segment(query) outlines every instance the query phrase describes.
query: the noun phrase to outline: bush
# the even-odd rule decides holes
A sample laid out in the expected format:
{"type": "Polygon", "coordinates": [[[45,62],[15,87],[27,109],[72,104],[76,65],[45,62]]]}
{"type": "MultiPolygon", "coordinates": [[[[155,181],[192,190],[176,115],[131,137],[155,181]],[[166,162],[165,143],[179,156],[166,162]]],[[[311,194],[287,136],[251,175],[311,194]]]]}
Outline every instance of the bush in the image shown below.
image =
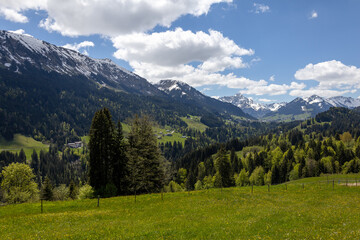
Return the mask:
{"type": "Polygon", "coordinates": [[[94,191],[92,187],[89,185],[87,184],[85,185],[81,187],[80,186],[78,198],[81,199],[89,199],[94,197],[94,191]]]}
{"type": "Polygon", "coordinates": [[[210,175],[205,177],[204,176],[203,183],[203,188],[206,189],[214,188],[215,179],[215,175],[214,177],[210,175]]]}
{"type": "Polygon", "coordinates": [[[195,184],[195,190],[202,190],[203,189],[203,185],[201,181],[199,179],[195,184]]]}
{"type": "Polygon", "coordinates": [[[183,191],[183,189],[179,184],[174,181],[170,181],[169,185],[165,188],[165,191],[170,192],[179,192],[183,191]]]}
{"type": "Polygon", "coordinates": [[[67,188],[65,184],[63,184],[59,186],[55,188],[54,187],[53,194],[53,198],[55,201],[57,200],[64,201],[62,200],[67,200],[69,196],[69,188],[67,188]]]}
{"type": "Polygon", "coordinates": [[[248,175],[249,173],[243,168],[240,172],[237,178],[236,179],[236,186],[245,186],[249,184],[249,180],[248,175]]]}

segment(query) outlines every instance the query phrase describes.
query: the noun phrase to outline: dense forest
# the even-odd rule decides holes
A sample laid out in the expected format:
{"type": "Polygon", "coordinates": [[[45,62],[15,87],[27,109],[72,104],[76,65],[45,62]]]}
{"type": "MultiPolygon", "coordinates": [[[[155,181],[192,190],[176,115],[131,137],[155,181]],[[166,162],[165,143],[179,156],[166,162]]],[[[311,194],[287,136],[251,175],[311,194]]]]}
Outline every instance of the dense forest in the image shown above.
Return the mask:
{"type": "Polygon", "coordinates": [[[58,187],[71,186],[75,189],[82,186],[104,196],[167,191],[176,191],[250,185],[277,184],[296,179],[334,173],[356,173],[360,171],[360,110],[356,109],[333,108],[310,119],[300,122],[292,122],[280,124],[253,122],[230,122],[220,127],[209,128],[203,132],[194,129],[182,128],[178,130],[189,136],[184,142],[169,142],[158,144],[149,118],[133,117],[130,133],[124,138],[121,122],[114,123],[109,110],[105,108],[95,113],[90,130],[90,143],[76,150],[61,145],[51,144],[48,151],[33,152],[31,159],[27,159],[23,150],[18,153],[0,152],[0,167],[4,169],[14,163],[27,164],[32,170],[36,184],[42,189],[50,185],[58,187]]]}
{"type": "Polygon", "coordinates": [[[180,185],[185,183],[188,189],[198,189],[202,188],[253,184],[257,185],[268,184],[276,184],[300,178],[318,176],[324,173],[357,173],[360,169],[360,149],[359,126],[360,112],[356,109],[352,110],[341,108],[333,108],[326,112],[318,114],[315,118],[299,123],[290,123],[274,129],[267,134],[245,140],[233,139],[223,144],[217,143],[189,152],[175,161],[176,169],[181,169],[181,172],[187,171],[187,177],[185,182],[176,182],[180,185]],[[226,168],[225,172],[218,167],[219,162],[225,162],[226,168]],[[225,174],[229,179],[221,184],[220,179],[224,179],[225,174]]]}

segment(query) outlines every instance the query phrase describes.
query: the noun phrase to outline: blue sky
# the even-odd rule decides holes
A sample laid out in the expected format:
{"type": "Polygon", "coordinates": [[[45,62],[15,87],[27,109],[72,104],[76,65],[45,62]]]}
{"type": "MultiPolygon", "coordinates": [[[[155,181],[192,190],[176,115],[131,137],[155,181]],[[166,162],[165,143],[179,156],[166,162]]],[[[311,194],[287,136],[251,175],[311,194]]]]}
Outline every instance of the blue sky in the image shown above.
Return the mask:
{"type": "Polygon", "coordinates": [[[289,101],[297,97],[305,97],[315,94],[325,97],[342,95],[356,98],[360,96],[360,1],[354,0],[205,0],[198,1],[188,0],[179,1],[173,0],[125,0],[121,1],[113,0],[98,1],[94,0],[0,0],[0,29],[25,33],[57,45],[71,48],[95,58],[109,58],[118,64],[153,82],[163,79],[177,79],[188,83],[209,96],[219,96],[232,95],[239,92],[260,102],[274,102],[289,101]]]}

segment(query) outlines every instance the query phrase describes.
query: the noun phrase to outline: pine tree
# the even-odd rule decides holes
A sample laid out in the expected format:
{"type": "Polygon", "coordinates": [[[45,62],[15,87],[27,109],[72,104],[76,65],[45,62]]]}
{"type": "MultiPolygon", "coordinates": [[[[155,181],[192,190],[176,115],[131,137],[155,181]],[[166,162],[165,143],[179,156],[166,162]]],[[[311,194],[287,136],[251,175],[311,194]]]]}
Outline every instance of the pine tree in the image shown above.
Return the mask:
{"type": "Polygon", "coordinates": [[[22,163],[26,163],[26,155],[23,149],[21,149],[19,155],[19,162],[22,163]]]}
{"type": "Polygon", "coordinates": [[[157,144],[157,140],[152,129],[149,118],[148,117],[138,118],[137,115],[133,121],[131,130],[129,134],[128,143],[129,143],[128,154],[129,163],[128,164],[130,175],[131,188],[133,192],[159,192],[163,186],[164,173],[161,167],[161,155],[157,144]]]}
{"type": "Polygon", "coordinates": [[[95,113],[91,126],[90,131],[90,138],[89,147],[90,153],[89,166],[90,170],[89,171],[90,184],[98,194],[104,192],[107,184],[112,183],[113,179],[113,170],[112,161],[114,154],[114,143],[113,138],[114,128],[113,123],[111,119],[111,114],[107,108],[103,108],[95,113]]]}
{"type": "Polygon", "coordinates": [[[221,180],[221,183],[222,187],[227,187],[234,186],[235,182],[232,172],[231,164],[229,158],[225,149],[226,148],[222,146],[218,152],[216,156],[215,162],[215,166],[217,173],[219,176],[221,180]]]}
{"type": "Polygon", "coordinates": [[[77,195],[77,190],[78,190],[76,185],[73,180],[72,182],[71,180],[69,187],[69,198],[74,199],[72,200],[76,199],[77,195]]]}
{"type": "Polygon", "coordinates": [[[41,178],[40,167],[40,163],[37,153],[34,148],[32,155],[31,156],[31,162],[30,166],[33,170],[36,177],[36,181],[39,186],[41,185],[41,178]]]}
{"type": "Polygon", "coordinates": [[[120,194],[126,194],[128,191],[128,180],[127,178],[128,174],[127,165],[126,167],[128,160],[126,154],[126,146],[124,140],[122,126],[120,122],[119,123],[118,121],[116,130],[114,136],[114,155],[112,160],[113,172],[112,180],[117,189],[119,195],[120,194]]]}
{"type": "Polygon", "coordinates": [[[50,180],[48,176],[46,176],[44,181],[42,185],[41,194],[41,198],[44,200],[50,201],[53,200],[53,187],[50,180]]]}

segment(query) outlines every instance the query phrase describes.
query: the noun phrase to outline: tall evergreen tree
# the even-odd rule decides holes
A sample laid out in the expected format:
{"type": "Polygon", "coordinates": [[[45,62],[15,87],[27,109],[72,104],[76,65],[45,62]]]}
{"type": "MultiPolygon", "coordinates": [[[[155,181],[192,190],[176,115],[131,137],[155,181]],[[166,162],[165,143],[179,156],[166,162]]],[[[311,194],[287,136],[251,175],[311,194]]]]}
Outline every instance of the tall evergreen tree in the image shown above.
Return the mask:
{"type": "Polygon", "coordinates": [[[157,144],[157,140],[152,129],[150,121],[148,117],[139,118],[137,115],[133,121],[131,130],[129,134],[128,143],[129,143],[128,152],[129,163],[128,166],[130,173],[130,177],[131,187],[134,192],[159,192],[163,186],[164,173],[161,167],[161,155],[157,144]]]}
{"type": "Polygon", "coordinates": [[[41,198],[45,200],[49,201],[53,200],[53,187],[50,180],[48,176],[46,176],[44,181],[42,185],[41,192],[41,198]]]}
{"type": "Polygon", "coordinates": [[[217,173],[221,180],[221,186],[223,187],[227,187],[234,186],[235,182],[232,172],[232,170],[230,160],[227,154],[225,147],[222,146],[216,156],[215,162],[215,166],[217,173]]]}
{"type": "Polygon", "coordinates": [[[128,191],[128,180],[127,175],[128,177],[127,162],[128,160],[126,154],[126,145],[124,141],[122,126],[120,122],[118,121],[116,129],[114,136],[114,155],[112,160],[113,172],[112,180],[117,189],[119,195],[120,194],[126,194],[128,191]]]}
{"type": "Polygon", "coordinates": [[[89,148],[90,152],[89,167],[89,171],[90,185],[94,188],[96,192],[101,194],[105,189],[107,184],[112,183],[113,179],[112,175],[113,171],[112,161],[114,154],[114,143],[113,138],[114,128],[113,123],[111,119],[111,114],[107,108],[103,108],[95,113],[91,126],[90,131],[90,135],[89,148]]]}
{"type": "Polygon", "coordinates": [[[41,180],[40,165],[40,161],[37,153],[34,148],[32,155],[31,156],[31,162],[30,166],[33,170],[36,177],[36,181],[39,186],[41,185],[41,180]]]}

